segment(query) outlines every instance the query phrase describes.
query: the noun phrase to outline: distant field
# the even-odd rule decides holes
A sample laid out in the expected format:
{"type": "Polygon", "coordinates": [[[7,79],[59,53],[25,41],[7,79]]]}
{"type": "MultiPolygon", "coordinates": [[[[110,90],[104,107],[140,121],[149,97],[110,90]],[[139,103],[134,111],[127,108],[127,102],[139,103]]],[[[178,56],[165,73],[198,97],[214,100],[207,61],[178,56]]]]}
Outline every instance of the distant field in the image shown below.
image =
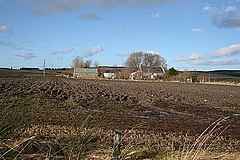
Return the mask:
{"type": "Polygon", "coordinates": [[[217,71],[211,71],[210,73],[211,81],[217,81],[217,82],[221,81],[240,82],[240,71],[238,70],[221,70],[217,71]]]}
{"type": "MultiPolygon", "coordinates": [[[[11,69],[13,70],[9,69],[0,69],[0,76],[24,76],[22,77],[29,76],[43,76],[43,71],[39,70],[23,70],[11,69]]],[[[46,71],[46,76],[54,76],[58,74],[55,72],[50,72],[46,71]]]]}
{"type": "Polygon", "coordinates": [[[240,77],[236,76],[227,75],[221,74],[216,74],[218,73],[214,74],[210,74],[211,78],[211,81],[213,82],[217,81],[215,82],[240,82],[240,77]]]}

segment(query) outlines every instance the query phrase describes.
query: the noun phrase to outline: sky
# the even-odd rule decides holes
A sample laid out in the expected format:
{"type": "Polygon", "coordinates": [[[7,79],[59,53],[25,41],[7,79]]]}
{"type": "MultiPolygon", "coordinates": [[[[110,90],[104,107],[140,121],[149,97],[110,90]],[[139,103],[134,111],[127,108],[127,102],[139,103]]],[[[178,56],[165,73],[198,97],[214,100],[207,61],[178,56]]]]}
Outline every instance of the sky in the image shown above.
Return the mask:
{"type": "Polygon", "coordinates": [[[232,69],[240,69],[240,0],[0,0],[0,67],[16,68],[27,67],[32,67],[43,68],[43,61],[46,60],[46,67],[52,67],[56,68],[65,67],[71,67],[72,61],[75,57],[80,56],[87,60],[91,60],[93,64],[116,66],[123,66],[125,61],[131,53],[139,51],[150,51],[158,54],[166,59],[168,67],[173,67],[179,70],[209,70],[232,69]]]}

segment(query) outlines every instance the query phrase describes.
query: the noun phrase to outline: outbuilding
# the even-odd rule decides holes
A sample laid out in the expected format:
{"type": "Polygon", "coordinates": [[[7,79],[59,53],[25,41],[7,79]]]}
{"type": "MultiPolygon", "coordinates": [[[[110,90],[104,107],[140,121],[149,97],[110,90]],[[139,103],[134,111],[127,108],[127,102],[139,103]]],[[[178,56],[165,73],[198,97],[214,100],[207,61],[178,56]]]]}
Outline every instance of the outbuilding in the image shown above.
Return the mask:
{"type": "Polygon", "coordinates": [[[98,78],[98,70],[95,68],[74,68],[74,77],[77,78],[88,78],[93,79],[98,78]]]}

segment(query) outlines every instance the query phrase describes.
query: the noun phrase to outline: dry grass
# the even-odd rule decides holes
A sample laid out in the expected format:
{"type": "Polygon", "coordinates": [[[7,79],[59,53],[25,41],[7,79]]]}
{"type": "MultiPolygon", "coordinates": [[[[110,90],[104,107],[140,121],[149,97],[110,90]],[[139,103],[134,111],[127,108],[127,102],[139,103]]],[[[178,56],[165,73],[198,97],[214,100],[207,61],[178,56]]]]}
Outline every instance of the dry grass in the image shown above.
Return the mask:
{"type": "MultiPolygon", "coordinates": [[[[16,101],[7,99],[2,96],[0,103],[3,109],[0,114],[0,159],[84,159],[111,159],[111,150],[113,135],[113,131],[96,128],[88,128],[87,119],[82,123],[82,126],[78,127],[74,125],[69,126],[60,124],[41,124],[46,120],[44,119],[37,123],[36,122],[32,123],[36,118],[38,104],[31,103],[34,101],[24,103],[20,100],[16,101]]],[[[194,159],[240,159],[240,152],[233,153],[235,148],[239,148],[240,140],[237,139],[229,141],[220,135],[223,131],[227,130],[227,126],[222,125],[227,118],[217,120],[217,121],[212,124],[197,138],[196,135],[188,135],[181,133],[157,132],[134,128],[130,130],[124,130],[123,144],[122,149],[122,159],[142,159],[146,158],[151,159],[164,159],[168,160],[173,159],[179,159],[183,160],[194,159]],[[218,153],[217,150],[226,151],[218,153]]],[[[52,104],[44,106],[50,109],[45,112],[51,111],[55,114],[56,108],[50,108],[52,104]]],[[[82,117],[77,115],[71,119],[71,123],[77,123],[75,120],[82,117]]]]}
{"type": "MultiPolygon", "coordinates": [[[[1,146],[6,150],[0,155],[2,159],[48,159],[79,159],[106,160],[111,159],[111,151],[113,132],[100,129],[92,129],[84,127],[80,128],[61,126],[47,125],[49,126],[33,126],[26,130],[21,135],[21,137],[27,137],[21,140],[16,140],[12,143],[9,143],[1,146]]],[[[152,159],[174,160],[211,159],[227,159],[232,160],[240,158],[240,153],[217,152],[207,149],[214,148],[214,143],[222,144],[218,142],[220,134],[227,128],[222,125],[226,118],[224,119],[220,119],[212,124],[197,138],[187,135],[163,133],[157,133],[133,129],[124,131],[122,151],[122,159],[152,159]]]]}
{"type": "Polygon", "coordinates": [[[240,86],[240,82],[204,82],[204,84],[218,85],[223,85],[236,86],[240,86]]]}
{"type": "Polygon", "coordinates": [[[155,159],[189,160],[208,159],[212,158],[215,159],[220,159],[224,158],[229,159],[239,158],[240,156],[239,152],[234,154],[230,154],[226,152],[215,153],[213,150],[215,144],[221,145],[221,143],[216,143],[222,140],[221,134],[230,126],[223,125],[230,117],[225,117],[217,120],[210,125],[200,134],[198,138],[194,139],[193,137],[185,135],[186,136],[179,135],[179,136],[167,134],[159,139],[158,140],[155,134],[141,134],[142,132],[138,130],[133,129],[125,132],[123,139],[123,143],[121,159],[142,159],[146,158],[155,159]],[[149,144],[154,144],[157,140],[159,144],[154,146],[149,144]],[[166,141],[168,143],[162,143],[166,141]]]}
{"type": "Polygon", "coordinates": [[[231,117],[225,117],[219,119],[214,122],[204,130],[201,134],[196,140],[190,147],[191,148],[183,148],[182,154],[180,159],[183,160],[196,160],[200,158],[211,146],[213,144],[217,141],[219,137],[229,126],[223,127],[225,126],[221,126],[221,124],[231,117]]]}

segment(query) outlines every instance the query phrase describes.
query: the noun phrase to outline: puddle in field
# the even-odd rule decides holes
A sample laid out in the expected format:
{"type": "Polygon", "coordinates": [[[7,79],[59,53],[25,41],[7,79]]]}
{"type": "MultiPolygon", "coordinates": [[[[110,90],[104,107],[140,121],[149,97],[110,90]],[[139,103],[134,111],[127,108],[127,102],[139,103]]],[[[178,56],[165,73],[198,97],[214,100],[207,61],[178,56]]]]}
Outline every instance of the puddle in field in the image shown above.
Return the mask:
{"type": "Polygon", "coordinates": [[[240,113],[237,113],[235,114],[232,115],[235,116],[240,117],[240,113]]]}
{"type": "Polygon", "coordinates": [[[143,112],[146,113],[151,113],[153,111],[145,109],[143,112]]]}
{"type": "Polygon", "coordinates": [[[168,112],[160,112],[159,116],[161,117],[164,116],[171,114],[168,112]]]}
{"type": "MultiPolygon", "coordinates": [[[[157,115],[149,116],[144,115],[136,116],[132,116],[132,118],[149,119],[157,119],[155,118],[169,115],[171,114],[168,112],[161,112],[157,115]]],[[[153,111],[147,110],[145,110],[144,113],[150,113],[153,111]]],[[[132,113],[127,113],[130,114],[132,113]]]]}
{"type": "Polygon", "coordinates": [[[132,116],[132,118],[147,119],[157,119],[155,117],[145,116],[132,116]]]}

